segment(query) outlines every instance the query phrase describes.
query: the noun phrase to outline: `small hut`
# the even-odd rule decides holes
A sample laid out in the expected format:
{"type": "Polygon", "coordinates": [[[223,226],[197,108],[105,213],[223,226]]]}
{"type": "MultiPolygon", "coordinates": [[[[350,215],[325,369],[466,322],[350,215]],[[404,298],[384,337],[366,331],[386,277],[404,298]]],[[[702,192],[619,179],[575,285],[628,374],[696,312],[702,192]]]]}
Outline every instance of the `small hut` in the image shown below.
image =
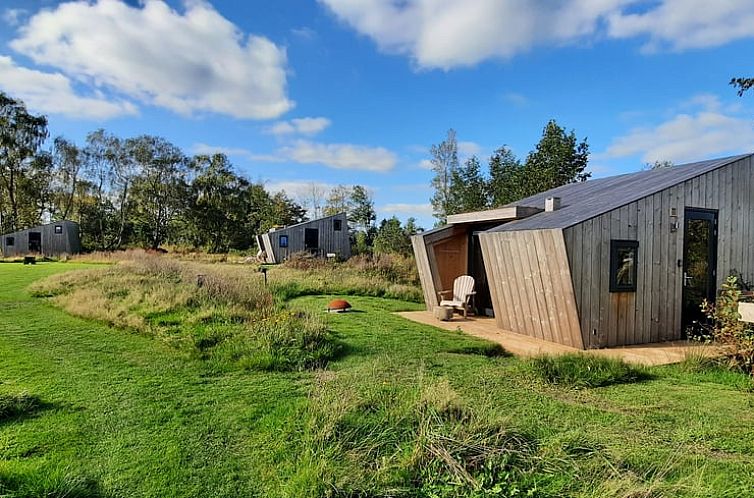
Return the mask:
{"type": "Polygon", "coordinates": [[[281,228],[273,229],[256,237],[258,246],[264,254],[265,263],[281,263],[294,253],[307,252],[317,257],[326,257],[331,254],[340,259],[346,259],[350,257],[350,236],[345,212],[281,228]]]}
{"type": "Polygon", "coordinates": [[[3,257],[12,257],[30,255],[36,255],[48,257],[59,257],[65,255],[76,254],[82,251],[79,236],[79,228],[77,223],[65,220],[9,233],[0,236],[0,247],[3,257]]]}

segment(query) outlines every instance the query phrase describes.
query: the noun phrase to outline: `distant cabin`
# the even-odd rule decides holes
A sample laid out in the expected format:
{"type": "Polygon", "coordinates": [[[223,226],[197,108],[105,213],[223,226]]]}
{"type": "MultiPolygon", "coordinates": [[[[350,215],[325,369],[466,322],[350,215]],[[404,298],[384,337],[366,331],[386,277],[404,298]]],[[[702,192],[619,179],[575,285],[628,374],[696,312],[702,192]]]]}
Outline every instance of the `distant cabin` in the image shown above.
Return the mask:
{"type": "Polygon", "coordinates": [[[286,227],[271,230],[256,237],[258,246],[264,253],[266,263],[281,263],[294,253],[307,252],[319,257],[326,257],[333,254],[340,259],[348,259],[350,255],[350,240],[346,214],[339,213],[334,215],[313,220],[286,227]]]}
{"type": "Polygon", "coordinates": [[[754,180],[752,155],[741,155],[565,185],[494,210],[448,216],[448,225],[413,237],[412,241],[428,310],[438,304],[437,290],[451,289],[454,278],[465,273],[476,278],[475,312],[495,317],[498,328],[582,349],[641,344],[686,338],[688,327],[703,318],[699,305],[706,299],[712,301],[725,278],[734,271],[749,281],[754,280],[754,180]]]}
{"type": "Polygon", "coordinates": [[[12,257],[28,255],[38,255],[48,257],[57,257],[79,253],[81,249],[78,224],[71,221],[64,220],[56,222],[6,234],[0,236],[0,245],[3,257],[12,257]]]}

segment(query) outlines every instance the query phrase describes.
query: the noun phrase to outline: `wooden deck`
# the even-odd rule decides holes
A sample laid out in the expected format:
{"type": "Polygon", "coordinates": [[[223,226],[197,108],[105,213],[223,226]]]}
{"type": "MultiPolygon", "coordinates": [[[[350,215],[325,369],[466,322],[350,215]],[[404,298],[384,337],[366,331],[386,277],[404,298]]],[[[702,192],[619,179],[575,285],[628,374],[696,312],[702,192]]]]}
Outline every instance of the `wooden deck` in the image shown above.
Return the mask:
{"type": "Polygon", "coordinates": [[[533,356],[542,354],[555,355],[570,353],[582,353],[622,359],[628,363],[647,365],[660,365],[680,362],[690,354],[712,356],[721,354],[718,348],[687,341],[674,341],[601,349],[583,350],[498,329],[493,318],[481,317],[471,317],[467,319],[457,316],[451,321],[443,322],[434,318],[431,312],[425,311],[403,312],[397,314],[412,321],[452,331],[459,330],[470,335],[498,343],[509,352],[518,356],[533,356]]]}

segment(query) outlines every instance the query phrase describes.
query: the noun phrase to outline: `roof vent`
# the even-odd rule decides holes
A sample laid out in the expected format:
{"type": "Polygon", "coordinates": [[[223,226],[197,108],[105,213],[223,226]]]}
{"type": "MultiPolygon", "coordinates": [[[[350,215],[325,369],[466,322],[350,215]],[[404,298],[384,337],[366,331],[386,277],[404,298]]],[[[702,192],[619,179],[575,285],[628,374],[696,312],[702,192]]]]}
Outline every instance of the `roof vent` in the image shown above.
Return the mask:
{"type": "Polygon", "coordinates": [[[545,211],[548,212],[559,210],[561,206],[561,197],[548,197],[545,201],[545,211]]]}

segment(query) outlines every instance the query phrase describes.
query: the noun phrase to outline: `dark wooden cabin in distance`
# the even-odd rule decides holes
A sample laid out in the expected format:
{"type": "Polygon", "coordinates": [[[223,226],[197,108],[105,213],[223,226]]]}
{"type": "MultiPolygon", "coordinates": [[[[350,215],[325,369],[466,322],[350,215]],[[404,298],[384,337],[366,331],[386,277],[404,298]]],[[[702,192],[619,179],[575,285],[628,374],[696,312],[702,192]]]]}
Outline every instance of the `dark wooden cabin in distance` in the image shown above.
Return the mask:
{"type": "Polygon", "coordinates": [[[347,259],[351,256],[350,237],[347,218],[345,212],[333,215],[273,230],[256,236],[258,246],[264,253],[266,263],[281,263],[293,254],[301,252],[308,252],[319,257],[325,257],[329,254],[333,254],[340,259],[347,259]]]}
{"type": "Polygon", "coordinates": [[[63,220],[52,223],[10,233],[0,236],[0,247],[3,257],[13,257],[29,255],[38,255],[48,257],[57,257],[79,253],[81,249],[78,224],[67,220],[63,220]]]}
{"type": "Polygon", "coordinates": [[[685,338],[688,327],[701,318],[700,303],[705,299],[714,301],[717,290],[729,273],[740,273],[746,280],[754,281],[754,166],[750,154],[639,172],[566,185],[525,199],[496,210],[449,216],[447,226],[414,236],[412,240],[428,310],[437,304],[437,291],[449,288],[456,276],[469,273],[477,279],[476,313],[494,315],[498,328],[582,349],[649,343],[685,338]]]}

